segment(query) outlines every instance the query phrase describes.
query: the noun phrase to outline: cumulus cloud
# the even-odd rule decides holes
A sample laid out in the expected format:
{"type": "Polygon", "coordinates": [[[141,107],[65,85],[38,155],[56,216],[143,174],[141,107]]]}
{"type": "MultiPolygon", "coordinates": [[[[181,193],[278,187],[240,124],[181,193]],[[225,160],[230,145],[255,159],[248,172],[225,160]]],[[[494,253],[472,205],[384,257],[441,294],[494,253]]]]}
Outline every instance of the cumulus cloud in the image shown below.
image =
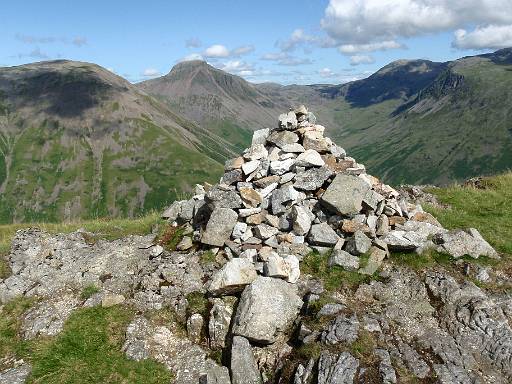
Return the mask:
{"type": "Polygon", "coordinates": [[[192,53],[178,60],[178,62],[190,61],[199,60],[204,60],[204,57],[200,54],[196,53],[192,53]]]}
{"type": "Polygon", "coordinates": [[[219,58],[238,57],[254,52],[254,46],[250,45],[245,45],[235,48],[231,50],[226,47],[225,45],[216,44],[209,47],[203,52],[203,56],[209,58],[219,58]]]}
{"type": "Polygon", "coordinates": [[[276,46],[280,48],[283,52],[289,52],[294,50],[300,46],[306,46],[311,44],[315,44],[319,42],[319,38],[315,36],[311,35],[305,33],[303,29],[295,29],[289,38],[285,40],[276,42],[276,46]]]}
{"type": "Polygon", "coordinates": [[[472,49],[476,50],[487,49],[498,49],[508,47],[512,47],[512,25],[504,25],[502,26],[491,25],[484,27],[478,27],[470,33],[463,29],[459,29],[454,32],[454,39],[452,46],[459,49],[472,49]]]}
{"type": "Polygon", "coordinates": [[[205,57],[214,58],[223,58],[228,57],[230,56],[230,52],[228,48],[223,45],[217,44],[216,44],[209,47],[205,50],[203,54],[205,57]]]}
{"type": "Polygon", "coordinates": [[[312,60],[308,58],[301,58],[293,56],[288,53],[284,52],[276,52],[264,54],[261,58],[263,60],[276,62],[276,64],[284,66],[296,66],[308,64],[312,64],[312,60]]]}
{"type": "MultiPolygon", "coordinates": [[[[330,0],[321,23],[322,27],[327,33],[339,46],[352,45],[356,48],[371,44],[393,41],[400,37],[409,37],[463,28],[468,25],[480,25],[474,31],[465,33],[469,36],[491,26],[512,26],[512,1],[508,0],[366,0],[330,0]]],[[[370,50],[361,50],[357,52],[366,52],[370,50]]],[[[491,40],[490,44],[497,44],[491,40]]]]}
{"type": "Polygon", "coordinates": [[[233,61],[228,61],[217,66],[220,69],[224,71],[242,76],[249,76],[254,74],[255,69],[253,65],[240,60],[231,60],[233,61]]]}
{"type": "Polygon", "coordinates": [[[254,52],[255,49],[253,45],[245,45],[236,48],[231,51],[231,56],[233,56],[235,57],[247,54],[254,52]]]}
{"type": "Polygon", "coordinates": [[[382,50],[387,50],[401,48],[405,46],[393,40],[388,40],[390,41],[385,41],[373,43],[365,44],[345,44],[338,47],[338,50],[342,53],[347,54],[351,54],[363,52],[370,52],[382,50]]]}
{"type": "Polygon", "coordinates": [[[368,55],[352,55],[354,56],[350,56],[350,65],[354,66],[362,64],[371,64],[375,62],[375,60],[372,56],[368,55]]]}
{"type": "Polygon", "coordinates": [[[146,68],[141,74],[141,76],[146,77],[153,77],[160,76],[161,74],[161,72],[156,69],[152,68],[146,68]]]}
{"type": "Polygon", "coordinates": [[[186,40],[185,39],[185,44],[186,48],[198,48],[202,46],[202,42],[201,41],[199,38],[194,37],[186,40]]]}

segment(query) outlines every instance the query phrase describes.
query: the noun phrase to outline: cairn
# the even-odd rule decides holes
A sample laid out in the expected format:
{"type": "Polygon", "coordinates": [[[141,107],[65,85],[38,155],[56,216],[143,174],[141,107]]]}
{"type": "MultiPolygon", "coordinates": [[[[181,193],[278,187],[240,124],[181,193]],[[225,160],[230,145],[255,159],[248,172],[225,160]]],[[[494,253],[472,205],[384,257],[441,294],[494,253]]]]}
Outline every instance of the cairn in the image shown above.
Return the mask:
{"type": "MultiPolygon", "coordinates": [[[[474,253],[495,257],[496,253],[481,237],[476,230],[449,232],[432,216],[422,210],[421,206],[409,203],[395,189],[366,173],[365,166],[346,154],[345,150],[324,135],[325,127],[316,123],[316,117],[302,105],[294,110],[280,115],[278,126],[272,129],[262,129],[254,132],[251,147],[245,150],[242,156],[226,161],[224,174],[217,185],[196,186],[195,195],[191,200],[173,202],[162,217],[178,225],[185,225],[192,236],[184,239],[178,246],[178,250],[186,251],[197,244],[214,252],[224,252],[228,259],[238,258],[236,265],[237,273],[248,265],[260,274],[284,279],[289,282],[296,282],[300,274],[299,264],[303,256],[316,249],[320,253],[333,249],[329,264],[372,275],[392,250],[420,252],[426,248],[433,247],[457,257],[462,256],[467,249],[474,253]],[[360,267],[360,255],[368,257],[365,267],[360,267]]],[[[230,291],[230,285],[225,281],[213,282],[212,292],[230,291]]],[[[231,284],[232,289],[237,289],[245,284],[231,284]]]]}

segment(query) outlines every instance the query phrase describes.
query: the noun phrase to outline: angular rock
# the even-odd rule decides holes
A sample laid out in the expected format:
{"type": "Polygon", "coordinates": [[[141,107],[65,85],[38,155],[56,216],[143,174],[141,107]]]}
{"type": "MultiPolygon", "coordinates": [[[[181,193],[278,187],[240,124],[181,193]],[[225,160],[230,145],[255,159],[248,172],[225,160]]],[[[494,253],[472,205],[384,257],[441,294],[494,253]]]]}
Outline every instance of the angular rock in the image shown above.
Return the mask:
{"type": "Polygon", "coordinates": [[[329,152],[332,142],[329,140],[323,137],[321,133],[315,132],[307,132],[304,134],[303,145],[306,150],[312,149],[320,153],[324,153],[329,152]]]}
{"type": "Polygon", "coordinates": [[[318,152],[314,150],[310,149],[308,149],[297,157],[295,162],[297,166],[312,167],[320,167],[324,165],[325,163],[324,161],[318,152]]]}
{"type": "Polygon", "coordinates": [[[101,305],[103,308],[107,308],[124,303],[126,299],[123,295],[119,294],[114,294],[110,293],[104,295],[101,301],[101,305]]]}
{"type": "Polygon", "coordinates": [[[268,128],[258,130],[254,131],[252,139],[252,146],[260,144],[265,145],[268,137],[270,133],[270,129],[268,128]]]}
{"type": "Polygon", "coordinates": [[[264,145],[262,144],[253,144],[247,151],[243,156],[246,159],[250,161],[264,159],[268,157],[268,152],[264,145]]]}
{"type": "Polygon", "coordinates": [[[277,278],[288,278],[291,271],[290,266],[286,262],[283,257],[280,256],[274,252],[268,256],[268,260],[265,262],[264,269],[265,276],[277,278]]]}
{"type": "Polygon", "coordinates": [[[225,166],[225,171],[229,171],[241,168],[245,161],[243,157],[242,156],[235,158],[227,160],[226,159],[225,166]]]}
{"type": "Polygon", "coordinates": [[[290,201],[294,201],[298,198],[299,194],[292,186],[287,186],[281,188],[274,191],[271,197],[271,201],[272,213],[276,215],[283,213],[286,208],[282,205],[290,201]]]}
{"type": "Polygon", "coordinates": [[[255,170],[260,166],[261,162],[260,160],[253,160],[248,162],[247,162],[242,165],[242,170],[245,175],[248,175],[255,171],[255,170]]]}
{"type": "Polygon", "coordinates": [[[371,240],[361,231],[356,231],[352,237],[348,239],[346,245],[345,250],[351,254],[356,255],[361,255],[369,251],[372,244],[371,240]]]}
{"type": "Polygon", "coordinates": [[[318,384],[351,384],[355,383],[355,378],[359,365],[359,361],[348,352],[344,352],[338,355],[334,355],[327,351],[321,351],[318,367],[318,384]]]}
{"type": "Polygon", "coordinates": [[[222,176],[221,183],[227,185],[231,185],[235,183],[243,180],[243,175],[242,170],[238,169],[237,169],[232,170],[227,172],[222,176]]]}
{"type": "Polygon", "coordinates": [[[252,283],[257,278],[257,274],[252,261],[246,258],[234,258],[226,263],[222,268],[213,275],[211,282],[207,290],[214,295],[223,295],[240,292],[248,285],[252,283]]]}
{"type": "Polygon", "coordinates": [[[371,247],[369,252],[370,254],[367,263],[364,267],[359,270],[359,273],[367,275],[373,275],[381,266],[383,261],[386,257],[387,253],[386,251],[376,247],[371,247]]]}
{"type": "Polygon", "coordinates": [[[201,237],[201,243],[220,247],[225,244],[227,239],[228,241],[238,218],[238,214],[230,208],[216,208],[212,213],[208,222],[206,228],[201,237]]]}
{"type": "Polygon", "coordinates": [[[321,337],[323,342],[332,345],[343,343],[350,344],[354,342],[358,339],[359,322],[356,316],[354,315],[350,317],[344,314],[340,314],[331,322],[325,331],[324,330],[321,337]]]}
{"type": "Polygon", "coordinates": [[[265,198],[270,195],[270,193],[274,191],[278,186],[278,183],[273,183],[267,186],[259,192],[262,197],[265,198]]]}
{"type": "Polygon", "coordinates": [[[254,229],[254,234],[259,238],[263,240],[265,240],[277,234],[279,231],[278,229],[269,225],[265,224],[258,224],[254,229]]]}
{"type": "Polygon", "coordinates": [[[360,261],[359,257],[352,255],[345,251],[341,250],[334,250],[331,255],[329,259],[328,264],[330,267],[334,266],[338,266],[343,268],[349,271],[357,271],[359,268],[360,261]]]}
{"type": "Polygon", "coordinates": [[[270,164],[270,172],[275,175],[282,175],[287,172],[291,170],[295,163],[295,159],[288,159],[284,160],[272,161],[270,164]]]}
{"type": "Polygon", "coordinates": [[[280,148],[286,145],[297,143],[299,139],[298,135],[292,132],[286,131],[275,131],[269,136],[268,141],[276,145],[276,146],[280,148]]]}
{"type": "Polygon", "coordinates": [[[297,293],[297,287],[282,280],[273,278],[260,276],[243,291],[234,321],[233,334],[243,336],[252,341],[264,344],[270,344],[274,342],[279,334],[287,331],[297,316],[302,305],[302,301],[297,293]]]}
{"type": "Polygon", "coordinates": [[[249,342],[246,338],[239,336],[234,336],[233,339],[231,351],[231,372],[232,384],[262,384],[262,379],[249,342]]]}
{"type": "Polygon", "coordinates": [[[240,197],[236,191],[232,190],[228,190],[224,189],[219,186],[215,186],[210,189],[205,196],[205,201],[212,209],[221,208],[227,208],[234,209],[242,207],[242,201],[240,197]]]}
{"type": "Polygon", "coordinates": [[[320,199],[321,203],[329,209],[341,215],[347,215],[359,213],[362,208],[362,202],[370,187],[366,182],[356,176],[348,175],[338,174],[334,179],[320,199]]]}
{"type": "Polygon", "coordinates": [[[199,343],[201,339],[201,335],[204,322],[204,320],[201,314],[196,313],[189,317],[187,321],[187,332],[189,337],[193,342],[198,343],[199,343]]]}
{"type": "Polygon", "coordinates": [[[247,229],[247,224],[242,222],[237,222],[235,225],[234,230],[233,228],[232,236],[234,239],[238,239],[241,238],[246,231],[247,229]]]}
{"type": "Polygon", "coordinates": [[[499,258],[498,253],[487,243],[476,229],[471,228],[467,230],[454,230],[449,232],[436,234],[433,238],[433,242],[438,246],[438,251],[450,254],[452,257],[457,258],[467,255],[477,259],[480,256],[486,256],[492,258],[499,258]]]}
{"type": "Polygon", "coordinates": [[[0,384],[24,384],[30,374],[32,369],[29,364],[22,364],[22,365],[2,371],[0,371],[0,384]]]}
{"type": "Polygon", "coordinates": [[[340,238],[332,228],[326,223],[316,224],[312,225],[308,238],[311,244],[321,246],[332,247],[337,244],[340,238]]]}
{"type": "Polygon", "coordinates": [[[228,368],[219,366],[213,366],[208,369],[207,373],[202,375],[199,379],[199,384],[231,384],[231,381],[228,368]]]}
{"type": "Polygon", "coordinates": [[[309,231],[311,227],[311,218],[307,211],[303,208],[299,206],[295,206],[292,208],[292,212],[293,228],[294,232],[298,235],[306,235],[309,231]]]}
{"type": "Polygon", "coordinates": [[[269,176],[256,180],[254,180],[254,184],[258,187],[261,188],[265,188],[272,184],[279,183],[280,179],[280,176],[276,175],[271,175],[273,176],[269,176]]]}
{"type": "Polygon", "coordinates": [[[215,349],[221,349],[226,347],[227,339],[236,300],[236,297],[225,297],[223,298],[213,298],[212,300],[213,304],[210,313],[208,328],[210,348],[215,349]]]}
{"type": "Polygon", "coordinates": [[[296,189],[310,191],[315,191],[321,187],[325,182],[333,173],[329,168],[325,167],[318,168],[312,168],[305,171],[296,175],[295,178],[294,186],[296,189]]]}
{"type": "Polygon", "coordinates": [[[281,150],[286,153],[300,153],[305,152],[305,150],[303,146],[301,144],[297,143],[293,143],[291,144],[286,144],[281,147],[281,150]]]}
{"type": "Polygon", "coordinates": [[[243,201],[252,207],[256,207],[260,204],[262,203],[263,199],[260,193],[255,190],[251,188],[246,187],[242,187],[239,191],[243,201]]]}
{"type": "Polygon", "coordinates": [[[292,110],[290,112],[279,115],[279,127],[283,129],[293,130],[293,129],[297,128],[297,119],[295,114],[292,110]]]}
{"type": "Polygon", "coordinates": [[[176,250],[180,251],[184,251],[188,250],[193,247],[193,242],[191,237],[189,236],[184,236],[182,240],[177,244],[176,249],[176,250]]]}

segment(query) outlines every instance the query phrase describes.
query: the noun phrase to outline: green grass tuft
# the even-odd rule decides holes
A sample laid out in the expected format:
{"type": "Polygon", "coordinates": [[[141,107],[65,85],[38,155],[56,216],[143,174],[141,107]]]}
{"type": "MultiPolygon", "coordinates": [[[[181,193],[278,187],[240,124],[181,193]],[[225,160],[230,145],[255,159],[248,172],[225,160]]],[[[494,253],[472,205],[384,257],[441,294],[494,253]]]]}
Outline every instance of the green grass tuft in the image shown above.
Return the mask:
{"type": "Polygon", "coordinates": [[[213,263],[217,262],[216,261],[216,255],[210,250],[204,252],[200,255],[200,259],[199,261],[201,265],[205,265],[213,263]]]}
{"type": "MultiPolygon", "coordinates": [[[[6,304],[0,311],[0,362],[1,362],[2,358],[11,358],[18,356],[24,357],[25,355],[24,350],[26,346],[25,342],[21,340],[19,333],[20,325],[21,327],[22,315],[38,300],[35,298],[19,297],[6,304]]],[[[4,368],[1,363],[0,364],[0,371],[4,368]]]]}
{"type": "Polygon", "coordinates": [[[189,316],[193,314],[197,313],[201,314],[204,318],[207,318],[208,312],[208,300],[204,294],[195,290],[194,292],[189,293],[186,297],[188,303],[187,312],[189,316]]]}
{"type": "Polygon", "coordinates": [[[131,219],[99,219],[78,221],[69,223],[35,223],[13,224],[0,225],[0,254],[5,254],[9,252],[12,240],[17,230],[32,228],[37,228],[52,233],[69,233],[77,230],[83,227],[86,231],[94,233],[96,238],[111,240],[118,239],[131,235],[143,235],[151,233],[154,226],[163,222],[160,217],[159,213],[154,212],[147,215],[131,219]]]}
{"type": "Polygon", "coordinates": [[[512,171],[502,175],[485,178],[483,182],[485,189],[480,189],[469,186],[453,186],[446,188],[432,189],[431,192],[443,203],[450,205],[451,209],[442,209],[429,206],[424,207],[437,218],[443,226],[449,229],[475,227],[488,242],[499,251],[508,255],[512,255],[512,171]]]}
{"type": "Polygon", "coordinates": [[[151,360],[146,360],[138,362],[127,359],[121,350],[124,340],[124,335],[126,328],[133,316],[133,312],[123,307],[117,306],[110,308],[104,308],[98,307],[82,309],[72,314],[66,323],[62,332],[52,340],[41,343],[35,350],[32,360],[33,371],[27,383],[77,384],[92,383],[167,383],[172,379],[171,374],[163,365],[151,360]]]}
{"type": "Polygon", "coordinates": [[[320,254],[316,252],[312,252],[304,257],[303,261],[301,263],[301,272],[304,274],[309,274],[321,280],[324,284],[324,288],[329,292],[335,291],[341,288],[356,289],[361,283],[367,283],[373,279],[379,279],[376,274],[371,276],[360,274],[356,272],[348,271],[344,270],[340,267],[336,266],[330,267],[328,265],[329,253],[324,254],[320,254]]]}
{"type": "Polygon", "coordinates": [[[95,294],[100,292],[100,289],[93,284],[86,286],[82,291],[80,295],[80,296],[82,300],[86,300],[93,296],[95,294]]]}

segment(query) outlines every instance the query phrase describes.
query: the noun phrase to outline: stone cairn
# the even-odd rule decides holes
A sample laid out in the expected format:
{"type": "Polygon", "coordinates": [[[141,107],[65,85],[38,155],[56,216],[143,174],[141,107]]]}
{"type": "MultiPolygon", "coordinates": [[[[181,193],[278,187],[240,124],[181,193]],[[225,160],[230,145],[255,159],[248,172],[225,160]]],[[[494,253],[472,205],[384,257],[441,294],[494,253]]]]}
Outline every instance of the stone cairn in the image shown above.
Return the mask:
{"type": "MultiPolygon", "coordinates": [[[[251,147],[245,150],[242,156],[226,161],[225,172],[218,185],[196,186],[195,195],[190,200],[174,202],[162,216],[177,225],[185,225],[188,234],[178,246],[178,250],[189,250],[195,243],[216,253],[222,250],[232,262],[232,272],[238,274],[248,268],[266,276],[281,278],[293,284],[300,276],[299,264],[303,256],[314,250],[321,253],[333,249],[329,264],[366,274],[374,274],[391,250],[420,252],[430,246],[456,257],[469,254],[475,257],[482,255],[497,257],[496,253],[481,237],[476,230],[450,232],[443,228],[435,218],[422,210],[421,206],[408,203],[395,189],[366,173],[364,165],[358,163],[330,139],[324,136],[324,126],[316,124],[316,116],[301,106],[294,110],[280,115],[278,126],[272,129],[262,129],[254,132],[251,147]],[[369,258],[364,267],[360,267],[361,254],[369,258]]],[[[225,273],[222,278],[212,281],[210,292],[228,291],[247,284],[230,282],[225,273]]]]}

